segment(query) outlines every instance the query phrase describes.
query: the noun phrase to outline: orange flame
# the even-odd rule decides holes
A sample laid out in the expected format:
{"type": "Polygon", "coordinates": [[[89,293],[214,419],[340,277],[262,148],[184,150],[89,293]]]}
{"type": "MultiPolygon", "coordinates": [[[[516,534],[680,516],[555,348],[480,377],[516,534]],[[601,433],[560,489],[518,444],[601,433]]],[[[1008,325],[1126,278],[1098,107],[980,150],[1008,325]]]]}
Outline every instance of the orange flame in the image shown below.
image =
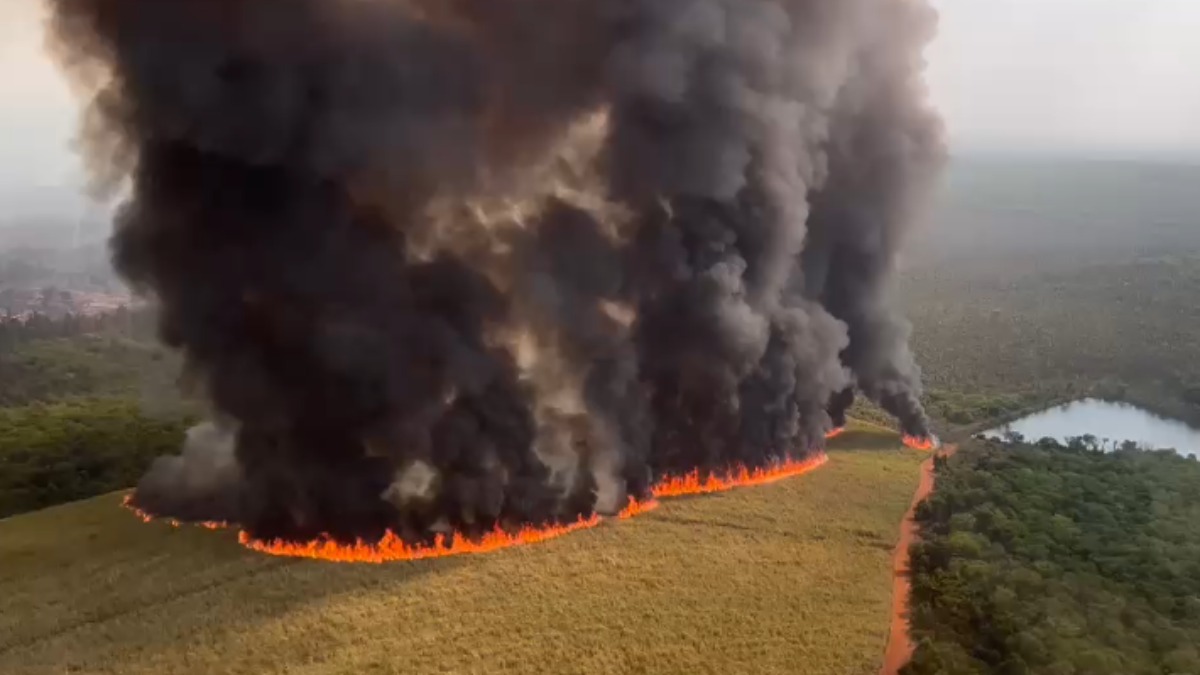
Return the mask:
{"type": "Polygon", "coordinates": [[[658,508],[659,502],[655,500],[639,501],[634,499],[630,499],[628,506],[618,514],[618,518],[624,520],[652,511],[658,508]]]}
{"type": "MultiPolygon", "coordinates": [[[[133,494],[126,494],[123,499],[122,506],[131,511],[144,522],[149,523],[158,519],[153,515],[141,509],[132,503],[133,494]]],[[[205,521],[199,522],[187,523],[207,529],[214,530],[224,529],[230,527],[229,523],[218,521],[205,521]]],[[[185,524],[179,520],[167,518],[160,521],[168,524],[173,527],[178,528],[185,524]]]]}
{"type": "Polygon", "coordinates": [[[927,451],[933,451],[937,449],[940,444],[937,438],[932,436],[926,437],[908,436],[904,436],[903,441],[904,445],[914,450],[927,451]]]}
{"type": "Polygon", "coordinates": [[[579,530],[596,526],[602,521],[599,515],[593,515],[567,525],[556,525],[544,527],[523,527],[515,533],[509,533],[498,527],[476,541],[457,535],[448,537],[439,533],[432,546],[409,545],[390,530],[379,542],[370,543],[360,540],[351,545],[339,543],[327,537],[303,543],[296,543],[280,540],[265,541],[253,539],[245,530],[239,533],[239,542],[251,550],[278,556],[307,558],[338,562],[383,563],[393,561],[416,560],[456,555],[485,553],[523,544],[538,543],[579,530]]]}
{"type": "Polygon", "coordinates": [[[846,431],[846,427],[837,427],[827,432],[826,436],[826,440],[831,440],[843,435],[846,431]]]}
{"type": "Polygon", "coordinates": [[[682,476],[667,478],[653,488],[653,493],[656,498],[672,497],[720,492],[739,487],[764,485],[810,472],[825,464],[829,459],[824,454],[804,460],[788,459],[772,467],[751,469],[743,466],[737,467],[722,475],[711,475],[701,479],[698,470],[682,476]]]}
{"type": "MultiPolygon", "coordinates": [[[[432,546],[410,545],[389,530],[380,542],[370,543],[361,540],[349,545],[337,542],[327,537],[307,542],[297,543],[281,540],[266,541],[254,539],[245,530],[240,533],[239,540],[246,548],[271,555],[317,559],[336,562],[382,563],[391,561],[416,560],[464,554],[485,553],[524,544],[537,543],[601,524],[603,518],[594,514],[568,525],[554,525],[542,527],[523,527],[514,533],[497,528],[476,541],[457,534],[450,536],[438,535],[432,546]]],[[[828,459],[824,455],[802,461],[788,460],[770,468],[753,470],[743,467],[701,480],[698,471],[681,477],[669,478],[658,484],[652,491],[655,498],[719,492],[737,487],[763,485],[812,471],[825,463],[828,459]]],[[[632,518],[655,509],[660,505],[657,500],[640,501],[632,500],[617,516],[621,520],[632,518]]]]}
{"type": "Polygon", "coordinates": [[[122,501],[122,506],[131,511],[144,522],[148,523],[155,519],[154,516],[142,510],[132,503],[133,498],[132,494],[126,494],[122,501]]]}
{"type": "MultiPolygon", "coordinates": [[[[594,514],[565,525],[525,526],[512,533],[498,527],[477,540],[456,533],[449,535],[438,534],[432,545],[409,545],[391,530],[378,542],[358,541],[352,544],[344,544],[327,537],[299,543],[282,540],[258,540],[244,530],[239,533],[239,542],[250,550],[277,556],[317,559],[335,562],[383,563],[395,561],[416,560],[456,555],[485,553],[524,544],[537,543],[599,525],[603,519],[600,515],[594,514]]],[[[750,469],[743,466],[701,479],[697,470],[683,476],[666,478],[652,489],[655,498],[643,501],[631,499],[626,507],[616,515],[619,520],[629,519],[658,508],[657,498],[720,492],[738,487],[763,485],[810,472],[829,461],[825,454],[803,460],[788,459],[774,466],[760,469],[750,469]]],[[[155,517],[132,504],[132,495],[126,495],[122,504],[147,523],[155,517]]],[[[209,529],[228,528],[228,523],[205,522],[196,524],[209,529]]],[[[171,526],[178,527],[183,523],[173,519],[165,519],[171,526]]]]}

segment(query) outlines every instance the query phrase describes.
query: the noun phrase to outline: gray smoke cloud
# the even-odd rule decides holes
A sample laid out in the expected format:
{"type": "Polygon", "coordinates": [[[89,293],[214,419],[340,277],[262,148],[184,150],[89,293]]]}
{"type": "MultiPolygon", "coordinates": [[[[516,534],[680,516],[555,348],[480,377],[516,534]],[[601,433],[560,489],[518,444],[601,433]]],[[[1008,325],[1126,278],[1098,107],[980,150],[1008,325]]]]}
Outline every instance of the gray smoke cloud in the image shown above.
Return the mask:
{"type": "Polygon", "coordinates": [[[925,100],[922,53],[936,20],[925,0],[451,0],[54,0],[53,49],[70,75],[93,96],[83,135],[98,176],[131,184],[112,244],[117,271],[162,305],[162,338],[183,352],[222,419],[228,444],[189,441],[182,458],[159,461],[138,486],[134,502],[163,516],[240,521],[255,537],[371,537],[390,530],[415,543],[450,528],[464,533],[614,510],[668,474],[764,465],[818,451],[858,389],[895,415],[909,435],[929,435],[906,326],[888,299],[895,258],[943,161],[940,122],[925,100]],[[231,448],[234,462],[203,461],[201,448],[231,448]]]}
{"type": "Polygon", "coordinates": [[[237,436],[235,428],[213,422],[204,422],[188,429],[180,455],[158,457],[140,481],[138,494],[141,499],[139,506],[150,513],[172,511],[174,517],[186,521],[207,521],[218,522],[235,521],[240,515],[229,508],[237,499],[228,492],[239,488],[242,478],[235,454],[237,436]],[[164,503],[155,503],[160,498],[164,503]]]}

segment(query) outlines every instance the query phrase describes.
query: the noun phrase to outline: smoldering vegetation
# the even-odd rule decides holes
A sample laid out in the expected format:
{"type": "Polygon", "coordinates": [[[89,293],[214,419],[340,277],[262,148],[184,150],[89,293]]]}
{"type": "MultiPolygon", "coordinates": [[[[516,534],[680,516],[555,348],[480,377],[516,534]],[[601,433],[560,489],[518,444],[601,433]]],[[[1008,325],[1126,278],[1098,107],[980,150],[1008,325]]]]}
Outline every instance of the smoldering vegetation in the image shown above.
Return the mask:
{"type": "Polygon", "coordinates": [[[895,257],[942,165],[941,123],[925,102],[922,51],[937,22],[928,5],[915,0],[215,0],[53,0],[52,50],[91,102],[81,133],[98,183],[124,195],[111,245],[117,271],[161,307],[161,338],[181,352],[221,425],[195,431],[181,458],[161,460],[138,485],[135,503],[163,516],[240,521],[254,537],[373,537],[391,529],[409,541],[616,510],[666,474],[764,465],[816,451],[857,390],[893,413],[910,436],[929,434],[906,325],[890,301],[895,257]]]}

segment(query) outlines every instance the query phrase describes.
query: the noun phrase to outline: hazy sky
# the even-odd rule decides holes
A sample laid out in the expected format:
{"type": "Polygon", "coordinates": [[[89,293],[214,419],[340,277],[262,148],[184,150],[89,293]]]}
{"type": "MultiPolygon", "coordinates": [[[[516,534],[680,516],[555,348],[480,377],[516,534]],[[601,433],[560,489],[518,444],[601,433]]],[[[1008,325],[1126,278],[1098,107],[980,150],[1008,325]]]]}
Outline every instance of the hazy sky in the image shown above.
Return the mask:
{"type": "Polygon", "coordinates": [[[941,13],[940,35],[929,53],[931,93],[947,119],[953,145],[959,150],[976,149],[1107,155],[1173,155],[1200,156],[1200,0],[934,0],[941,13]]]}
{"type": "Polygon", "coordinates": [[[85,200],[76,197],[78,190],[63,190],[63,186],[77,186],[80,182],[81,172],[77,158],[69,146],[74,133],[77,106],[54,66],[42,54],[41,8],[38,0],[0,0],[0,149],[0,222],[38,215],[81,215],[86,207],[85,200]]]}
{"type": "MultiPolygon", "coordinates": [[[[1042,152],[1099,156],[1140,156],[1175,155],[1200,158],[1200,0],[934,0],[942,15],[940,36],[929,53],[931,93],[946,117],[955,151],[1042,152]]],[[[69,147],[76,111],[69,92],[41,52],[40,3],[36,0],[0,0],[0,163],[0,224],[12,216],[81,214],[85,205],[60,188],[80,181],[78,162],[69,147]]]]}

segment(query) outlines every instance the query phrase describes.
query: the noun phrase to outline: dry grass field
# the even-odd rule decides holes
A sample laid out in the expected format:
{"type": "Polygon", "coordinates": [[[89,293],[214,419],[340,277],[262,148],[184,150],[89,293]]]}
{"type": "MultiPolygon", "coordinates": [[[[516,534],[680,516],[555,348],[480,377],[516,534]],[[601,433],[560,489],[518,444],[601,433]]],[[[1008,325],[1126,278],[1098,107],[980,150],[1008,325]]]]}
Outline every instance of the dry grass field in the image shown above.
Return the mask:
{"type": "Polygon", "coordinates": [[[899,449],[897,438],[861,428],[838,439],[827,466],[812,474],[762,487],[665,502],[657,511],[537,545],[488,554],[376,566],[335,564],[265,557],[240,548],[234,533],[142,523],[119,507],[119,493],[0,521],[0,673],[146,673],[328,674],[333,673],[701,673],[874,674],[879,668],[890,620],[891,550],[918,479],[921,453],[899,449]]]}

